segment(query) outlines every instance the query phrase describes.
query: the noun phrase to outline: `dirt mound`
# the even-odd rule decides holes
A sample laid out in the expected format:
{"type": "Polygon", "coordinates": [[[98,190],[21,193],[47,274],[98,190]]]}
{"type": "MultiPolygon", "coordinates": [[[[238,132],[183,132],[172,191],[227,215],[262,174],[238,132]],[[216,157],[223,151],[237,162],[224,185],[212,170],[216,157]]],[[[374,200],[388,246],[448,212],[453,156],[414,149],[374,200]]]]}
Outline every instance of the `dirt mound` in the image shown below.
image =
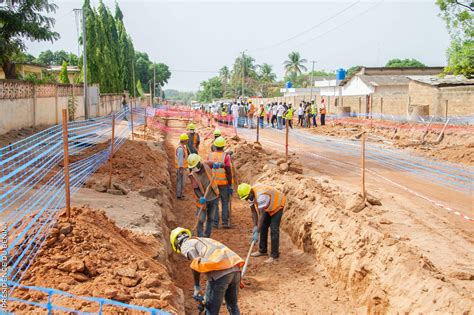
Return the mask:
{"type": "MultiPolygon", "coordinates": [[[[84,207],[72,209],[72,216],[70,224],[62,215],[23,280],[23,285],[45,286],[69,292],[75,295],[107,298],[127,303],[162,309],[172,313],[183,313],[182,291],[174,286],[166,267],[153,258],[165,245],[152,236],[138,234],[119,228],[101,212],[84,207]]],[[[57,294],[53,299],[53,304],[77,309],[86,312],[98,312],[98,304],[80,300],[65,299],[57,294]]],[[[39,292],[19,289],[15,291],[14,296],[28,300],[46,302],[46,296],[39,292]]],[[[29,313],[39,310],[24,304],[11,303],[8,310],[18,313],[29,313]]]]}
{"type": "MultiPolygon", "coordinates": [[[[148,187],[165,186],[169,186],[169,176],[167,169],[166,153],[162,145],[162,141],[161,136],[157,134],[152,144],[149,142],[134,141],[126,140],[121,149],[117,151],[113,159],[113,171],[112,176],[113,182],[123,184],[127,189],[138,190],[148,187]],[[153,149],[149,146],[154,146],[153,149]]],[[[110,169],[110,164],[109,162],[100,167],[97,172],[93,174],[87,182],[85,187],[94,188],[94,185],[105,185],[108,181],[110,169]]]]}
{"type": "Polygon", "coordinates": [[[465,128],[447,129],[443,136],[442,140],[438,143],[438,137],[440,132],[439,128],[431,128],[427,131],[425,126],[417,124],[415,125],[405,124],[385,123],[381,124],[375,123],[372,129],[365,125],[360,124],[356,122],[340,122],[333,125],[332,123],[322,127],[318,126],[317,128],[305,129],[311,133],[352,139],[356,137],[364,130],[370,130],[368,137],[368,141],[384,143],[408,150],[431,158],[470,165],[474,165],[474,133],[472,129],[465,128]]]}
{"type": "Polygon", "coordinates": [[[438,268],[415,246],[407,242],[405,238],[386,232],[382,226],[392,222],[382,220],[375,222],[372,218],[382,211],[379,207],[369,205],[360,207],[350,204],[358,201],[350,190],[337,186],[322,178],[298,174],[286,167],[282,168],[282,156],[274,152],[268,152],[258,146],[240,140],[231,142],[234,153],[233,158],[236,168],[240,170],[241,179],[253,183],[257,181],[275,186],[287,195],[288,200],[282,225],[289,234],[295,244],[306,252],[314,254],[315,258],[330,272],[332,280],[343,284],[351,295],[357,305],[366,306],[368,313],[404,312],[439,313],[460,313],[467,312],[474,307],[474,300],[469,290],[469,285],[461,283],[444,270],[438,268]]]}

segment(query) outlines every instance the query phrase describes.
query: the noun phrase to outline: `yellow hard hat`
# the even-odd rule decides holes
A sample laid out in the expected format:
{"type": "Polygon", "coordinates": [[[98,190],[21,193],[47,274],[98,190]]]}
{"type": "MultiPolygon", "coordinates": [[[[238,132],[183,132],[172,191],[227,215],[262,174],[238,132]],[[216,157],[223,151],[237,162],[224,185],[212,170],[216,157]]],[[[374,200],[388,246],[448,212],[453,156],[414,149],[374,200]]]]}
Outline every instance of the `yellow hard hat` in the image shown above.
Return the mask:
{"type": "Polygon", "coordinates": [[[188,168],[191,169],[197,166],[200,161],[201,161],[201,157],[197,154],[193,153],[188,156],[188,168]]]}
{"type": "Polygon", "coordinates": [[[170,239],[171,245],[173,249],[176,253],[180,253],[180,243],[183,237],[183,233],[187,235],[187,237],[191,237],[192,235],[190,230],[184,228],[178,227],[174,229],[173,229],[170,234],[170,239]]]}
{"type": "Polygon", "coordinates": [[[213,133],[214,136],[221,136],[221,131],[219,129],[215,129],[213,133]]]}
{"type": "Polygon", "coordinates": [[[196,126],[194,123],[190,123],[187,125],[187,129],[190,130],[195,130],[196,126]]]}
{"type": "Polygon", "coordinates": [[[179,140],[181,141],[185,141],[189,140],[189,136],[185,133],[184,133],[180,135],[179,140]]]}
{"type": "Polygon", "coordinates": [[[237,191],[239,198],[243,200],[247,199],[250,193],[251,189],[251,185],[250,185],[247,183],[241,183],[238,187],[237,191]]]}
{"type": "Polygon", "coordinates": [[[225,139],[221,136],[216,139],[215,138],[214,145],[214,146],[220,148],[225,146],[226,144],[225,139]]]}
{"type": "Polygon", "coordinates": [[[249,101],[248,99],[248,103],[252,103],[252,102],[251,98],[249,101]]]}

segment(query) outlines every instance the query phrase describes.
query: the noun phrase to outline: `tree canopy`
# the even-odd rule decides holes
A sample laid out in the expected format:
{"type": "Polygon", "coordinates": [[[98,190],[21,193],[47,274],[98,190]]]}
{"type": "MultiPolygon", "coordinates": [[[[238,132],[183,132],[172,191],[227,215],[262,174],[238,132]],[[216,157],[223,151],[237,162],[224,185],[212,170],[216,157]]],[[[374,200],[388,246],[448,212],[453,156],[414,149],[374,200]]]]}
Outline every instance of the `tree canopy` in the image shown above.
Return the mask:
{"type": "Polygon", "coordinates": [[[68,53],[63,50],[52,52],[51,50],[47,50],[40,53],[36,59],[32,60],[36,63],[52,66],[53,65],[62,65],[66,61],[68,65],[77,66],[78,64],[78,56],[73,53],[68,53]]]}
{"type": "Polygon", "coordinates": [[[474,27],[473,23],[474,19],[474,4],[472,0],[435,0],[441,11],[440,15],[445,21],[447,25],[448,31],[451,37],[451,44],[447,51],[448,65],[445,70],[457,75],[461,74],[469,78],[474,75],[474,27]]]}
{"type": "Polygon", "coordinates": [[[296,76],[302,73],[303,72],[307,71],[306,67],[303,65],[308,61],[305,59],[301,58],[301,56],[299,52],[293,52],[289,53],[288,58],[283,64],[285,68],[285,74],[290,74],[294,76],[296,76]]]}
{"type": "Polygon", "coordinates": [[[13,58],[25,49],[24,40],[49,41],[53,41],[59,38],[59,33],[52,31],[56,19],[44,14],[55,13],[57,6],[50,1],[46,0],[29,0],[27,1],[13,1],[11,6],[4,6],[0,7],[0,20],[2,24],[0,30],[0,63],[7,79],[16,79],[16,70],[13,62],[13,58]]]}
{"type": "Polygon", "coordinates": [[[68,64],[65,60],[62,65],[62,67],[59,76],[59,82],[65,84],[69,84],[70,82],[69,80],[67,68],[68,64]]]}
{"type": "Polygon", "coordinates": [[[426,65],[419,61],[415,59],[391,59],[386,63],[385,67],[426,67],[426,65]]]}

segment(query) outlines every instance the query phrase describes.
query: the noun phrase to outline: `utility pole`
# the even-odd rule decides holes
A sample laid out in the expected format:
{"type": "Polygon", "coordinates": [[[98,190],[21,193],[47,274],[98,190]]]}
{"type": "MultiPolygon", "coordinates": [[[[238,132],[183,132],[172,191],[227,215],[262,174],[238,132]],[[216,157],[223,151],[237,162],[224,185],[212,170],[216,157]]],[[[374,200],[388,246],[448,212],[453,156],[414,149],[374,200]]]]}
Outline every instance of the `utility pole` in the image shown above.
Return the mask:
{"type": "Polygon", "coordinates": [[[89,118],[88,93],[87,67],[87,63],[86,42],[86,18],[85,13],[83,9],[74,9],[74,11],[79,12],[81,12],[82,16],[82,33],[83,55],[83,72],[84,78],[83,76],[84,92],[84,113],[85,119],[89,118]]]}
{"type": "Polygon", "coordinates": [[[241,63],[242,71],[242,99],[243,101],[244,95],[244,80],[245,76],[244,61],[244,55],[245,51],[243,51],[242,54],[242,59],[241,63]]]}
{"type": "Polygon", "coordinates": [[[152,105],[153,107],[153,102],[156,92],[156,70],[155,63],[153,63],[153,90],[152,105]]]}
{"type": "Polygon", "coordinates": [[[134,97],[135,109],[136,107],[136,96],[137,98],[136,91],[136,84],[135,77],[134,64],[134,60],[135,62],[134,58],[130,59],[132,60],[132,73],[133,83],[134,93],[134,97]]]}
{"type": "Polygon", "coordinates": [[[310,103],[312,100],[312,96],[313,82],[313,78],[314,66],[316,61],[312,61],[312,71],[310,77],[310,103]]]}

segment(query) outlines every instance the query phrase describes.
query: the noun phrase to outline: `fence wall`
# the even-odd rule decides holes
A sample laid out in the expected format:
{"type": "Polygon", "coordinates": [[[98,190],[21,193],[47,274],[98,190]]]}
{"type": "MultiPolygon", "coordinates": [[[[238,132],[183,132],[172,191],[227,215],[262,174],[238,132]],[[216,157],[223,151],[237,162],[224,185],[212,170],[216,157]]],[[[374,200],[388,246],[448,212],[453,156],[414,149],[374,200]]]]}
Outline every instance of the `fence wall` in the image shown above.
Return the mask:
{"type": "MultiPolygon", "coordinates": [[[[14,80],[0,80],[0,134],[5,133],[11,130],[40,125],[51,125],[61,123],[61,113],[62,109],[67,109],[68,105],[68,101],[74,97],[76,105],[75,120],[81,120],[85,118],[84,109],[83,85],[61,84],[35,84],[30,82],[14,80]]],[[[89,109],[90,117],[101,117],[121,108],[121,98],[122,94],[100,94],[99,86],[91,86],[89,89],[89,109]]]]}

